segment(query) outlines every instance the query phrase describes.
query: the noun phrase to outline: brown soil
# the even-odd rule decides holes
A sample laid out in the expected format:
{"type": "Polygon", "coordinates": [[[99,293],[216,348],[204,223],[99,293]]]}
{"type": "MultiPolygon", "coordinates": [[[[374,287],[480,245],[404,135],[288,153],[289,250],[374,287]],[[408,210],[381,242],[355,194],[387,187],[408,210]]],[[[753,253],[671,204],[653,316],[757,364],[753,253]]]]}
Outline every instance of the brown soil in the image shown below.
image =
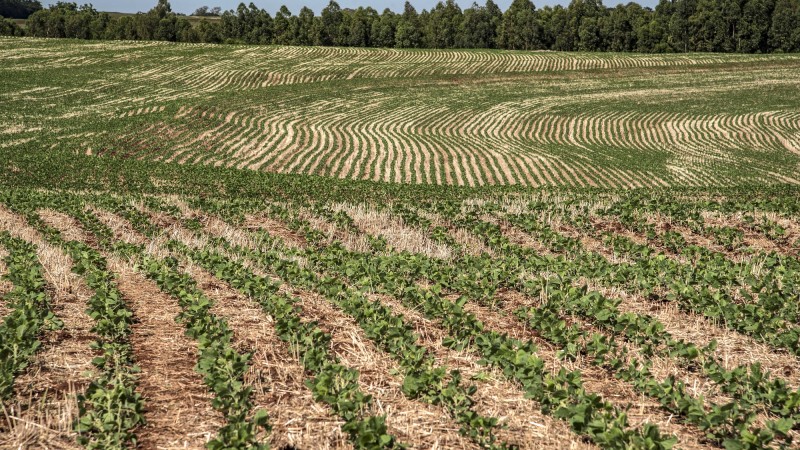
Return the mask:
{"type": "MultiPolygon", "coordinates": [[[[421,330],[421,344],[429,348],[443,365],[461,370],[472,375],[479,374],[488,381],[480,383],[476,397],[481,412],[500,418],[509,428],[501,432],[503,438],[515,443],[529,443],[536,447],[587,446],[569,431],[562,422],[541,415],[534,402],[525,399],[517,386],[502,379],[502,375],[478,366],[475,355],[455,353],[441,347],[439,343],[444,332],[427,323],[434,331],[421,330]],[[532,417],[531,424],[525,424],[526,419],[532,417]]],[[[404,416],[403,406],[395,409],[401,400],[407,401],[397,387],[400,381],[385,369],[395,367],[390,359],[374,347],[355,323],[321,298],[302,291],[291,291],[302,299],[301,303],[308,316],[319,321],[322,328],[334,335],[334,351],[350,366],[360,370],[365,391],[373,393],[377,390],[394,405],[384,410],[384,400],[376,403],[385,412],[390,411],[388,422],[393,432],[405,442],[419,442],[405,438],[402,424],[415,422],[404,416]]],[[[600,393],[607,400],[622,408],[628,408],[632,425],[639,425],[647,421],[658,424],[663,432],[674,433],[680,438],[679,444],[684,448],[703,448],[702,434],[692,427],[684,425],[661,411],[658,403],[639,395],[629,386],[617,380],[604,370],[595,368],[587,361],[567,362],[558,360],[555,356],[556,349],[540,340],[513,317],[472,305],[473,310],[490,328],[511,333],[526,339],[532,339],[540,345],[540,354],[553,371],[563,366],[581,371],[587,391],[600,393]]],[[[212,218],[206,218],[209,232],[231,238],[231,231],[242,245],[249,245],[246,233],[212,218]]],[[[270,219],[263,220],[259,218],[247,225],[262,227],[277,235],[285,234],[284,225],[270,219]]],[[[677,312],[671,323],[658,316],[671,331],[684,327],[686,315],[677,312]]],[[[581,235],[588,247],[605,255],[602,242],[581,235]]],[[[521,242],[530,245],[532,240],[523,233],[506,227],[505,231],[521,242]]],[[[664,373],[682,375],[671,368],[669,360],[661,364],[664,373]]],[[[707,394],[712,387],[697,384],[697,394],[707,394]]],[[[422,446],[428,446],[434,434],[419,437],[422,446]]],[[[294,242],[289,245],[301,246],[305,244],[299,237],[288,235],[294,242]]],[[[189,233],[180,233],[173,229],[173,236],[185,240],[189,233]]],[[[420,331],[419,316],[413,322],[420,331]]],[[[418,427],[420,419],[424,425],[427,419],[416,417],[418,427]]],[[[394,304],[395,311],[402,312],[401,306],[394,304]]],[[[254,338],[242,338],[244,342],[252,342],[254,338]]],[[[405,311],[407,318],[414,311],[405,311]]],[[[571,232],[567,226],[560,231],[571,232]]],[[[457,426],[449,430],[457,433],[457,426]]],[[[273,417],[273,410],[266,408],[273,417]]],[[[243,326],[249,322],[242,319],[243,326]]],[[[217,286],[203,286],[210,289],[217,286]]]]}
{"type": "MultiPolygon", "coordinates": [[[[425,404],[408,400],[403,395],[401,389],[402,380],[390,374],[391,368],[396,366],[393,361],[373,346],[353,320],[335,309],[324,299],[304,291],[289,290],[284,286],[284,292],[300,297],[305,319],[318,321],[321,328],[333,335],[333,350],[342,363],[360,371],[360,387],[367,393],[373,395],[375,404],[374,414],[386,415],[390,432],[404,442],[419,448],[474,448],[473,444],[458,433],[459,427],[443,411],[425,404]]],[[[171,236],[191,246],[204,245],[176,223],[171,223],[170,230],[171,236]]],[[[229,237],[225,233],[234,229],[217,219],[208,218],[208,232],[229,237]]],[[[234,241],[241,240],[245,246],[249,243],[246,234],[237,231],[234,241]]],[[[255,273],[262,277],[266,274],[254,269],[255,273]]]]}
{"type": "Polygon", "coordinates": [[[622,302],[619,308],[622,313],[629,312],[651,315],[663,324],[667,332],[677,339],[682,339],[700,346],[706,346],[713,340],[717,340],[718,346],[715,354],[728,370],[740,365],[760,363],[764,369],[776,376],[785,378],[794,388],[800,387],[800,362],[790,354],[777,350],[752,338],[726,328],[724,324],[693,314],[685,313],[672,304],[656,304],[638,296],[616,289],[596,289],[612,298],[620,298],[622,302]]]}
{"type": "MultiPolygon", "coordinates": [[[[772,220],[777,222],[786,228],[786,243],[780,243],[769,238],[763,233],[753,229],[744,219],[744,215],[740,214],[728,214],[705,212],[703,216],[706,224],[711,226],[722,227],[732,227],[744,232],[743,240],[744,246],[759,250],[766,252],[774,252],[786,255],[797,255],[797,249],[793,249],[787,243],[792,244],[798,237],[798,227],[792,221],[779,218],[776,214],[769,214],[765,215],[772,220]]],[[[760,219],[765,214],[755,214],[756,219],[760,219]]]]}
{"type": "Polygon", "coordinates": [[[72,260],[58,249],[46,243],[36,231],[27,225],[26,221],[0,206],[0,229],[9,231],[13,235],[36,245],[38,258],[43,267],[52,309],[56,316],[63,321],[63,328],[55,331],[47,331],[41,336],[42,347],[33,359],[29,367],[16,378],[14,397],[5,405],[4,420],[0,422],[0,448],[34,448],[38,447],[77,448],[73,424],[78,416],[77,397],[95,376],[94,368],[90,361],[97,354],[90,350],[90,344],[98,338],[91,330],[94,321],[85,313],[87,301],[92,294],[81,278],[71,272],[72,260]]]}
{"type": "Polygon", "coordinates": [[[243,225],[247,230],[257,230],[261,228],[268,230],[272,236],[279,237],[283,240],[285,244],[291,247],[302,247],[306,245],[305,239],[278,221],[268,217],[264,214],[248,215],[243,225]]]}
{"type": "MultiPolygon", "coordinates": [[[[716,354],[725,367],[731,368],[741,365],[761,363],[762,367],[778,377],[783,377],[794,387],[800,386],[800,362],[790,355],[760,343],[754,339],[729,329],[722,323],[717,323],[697,315],[680,311],[675,305],[651,302],[634,293],[631,293],[619,288],[608,288],[590,280],[589,287],[610,298],[618,298],[622,300],[619,308],[621,312],[630,312],[651,316],[664,324],[666,331],[670,333],[677,339],[682,339],[700,346],[706,346],[715,338],[719,344],[716,354]]],[[[509,237],[520,244],[537,249],[541,254],[549,254],[543,247],[528,235],[511,227],[506,232],[509,237]]],[[[602,254],[607,257],[612,255],[602,254]]]]}
{"type": "Polygon", "coordinates": [[[327,244],[331,244],[335,241],[339,241],[345,248],[352,251],[363,252],[370,250],[369,244],[363,235],[357,235],[347,230],[340,227],[336,224],[313,213],[303,208],[298,208],[298,217],[303,220],[307,221],[312,228],[325,234],[327,244]]]}
{"type": "Polygon", "coordinates": [[[133,227],[128,222],[118,216],[107,211],[97,208],[90,208],[93,214],[103,223],[111,229],[114,234],[115,239],[128,243],[144,245],[148,244],[151,240],[134,230],[133,227]]]}
{"type": "Polygon", "coordinates": [[[506,429],[498,431],[499,437],[507,442],[516,444],[523,448],[550,449],[590,449],[595,447],[581,439],[571,431],[566,423],[543,414],[538,403],[526,398],[521,386],[506,379],[503,374],[478,363],[480,357],[470,351],[455,351],[441,345],[442,340],[447,337],[447,332],[415,310],[407,308],[394,298],[386,296],[374,296],[384,304],[390,307],[394,313],[403,316],[406,322],[413,326],[419,337],[419,343],[432,353],[438,365],[460,371],[464,377],[465,382],[476,385],[477,390],[473,397],[476,402],[476,411],[486,416],[496,417],[506,429]]]}
{"type": "Polygon", "coordinates": [[[186,271],[197,281],[198,285],[214,302],[211,313],[226,319],[234,333],[234,346],[240,351],[253,353],[250,370],[245,380],[254,390],[254,403],[256,408],[264,409],[269,413],[272,430],[269,436],[269,442],[272,448],[292,447],[297,448],[348,449],[353,447],[339,428],[344,422],[334,415],[326,405],[315,402],[311,393],[304,384],[306,377],[303,367],[276,333],[271,318],[264,313],[259,305],[230,288],[207,272],[191,265],[186,271]]]}
{"type": "Polygon", "coordinates": [[[386,239],[389,246],[397,251],[405,251],[423,254],[433,258],[449,259],[452,255],[452,249],[445,245],[434,242],[424,233],[418,229],[404,224],[398,217],[394,217],[384,211],[380,211],[363,205],[357,206],[343,204],[335,206],[335,209],[343,211],[349,215],[358,228],[364,232],[374,236],[382,236],[386,239]]]}
{"type": "Polygon", "coordinates": [[[572,371],[580,371],[584,386],[588,392],[598,394],[608,401],[622,410],[626,410],[631,426],[640,426],[648,422],[659,426],[662,433],[677,435],[679,448],[705,448],[702,432],[690,426],[682,424],[673,416],[662,411],[658,402],[639,394],[629,384],[616,379],[613,375],[581,358],[575,361],[560,360],[556,354],[559,349],[541,338],[510,312],[520,306],[515,300],[526,301],[518,297],[508,297],[504,311],[500,312],[469,302],[464,309],[473,314],[486,325],[486,329],[508,334],[511,338],[531,341],[538,346],[537,356],[544,360],[547,371],[556,372],[562,367],[572,371]]]}
{"type": "MultiPolygon", "coordinates": [[[[110,270],[117,275],[117,286],[134,315],[136,321],[132,328],[131,342],[136,363],[141,369],[138,379],[138,390],[144,396],[146,425],[136,432],[140,447],[166,449],[203,448],[224,422],[224,418],[210,406],[212,397],[199,374],[194,369],[197,359],[197,348],[195,343],[185,336],[183,327],[175,321],[181,311],[176,300],[161,292],[156,285],[135,271],[130,263],[104,253],[110,270]]],[[[49,224],[61,230],[71,230],[72,236],[86,242],[92,242],[93,237],[83,232],[74,220],[62,214],[54,213],[49,215],[49,224]]]]}
{"type": "Polygon", "coordinates": [[[336,308],[325,299],[313,293],[287,287],[286,292],[297,297],[306,319],[316,321],[321,329],[332,335],[332,350],[344,365],[360,371],[359,384],[364,392],[374,396],[375,413],[385,415],[389,431],[401,441],[415,448],[445,448],[452,449],[475,448],[475,445],[459,433],[459,427],[443,409],[419,402],[410,400],[402,394],[402,378],[392,374],[400,368],[388,355],[376,348],[354,320],[336,308]]]}
{"type": "Polygon", "coordinates": [[[225,420],[211,406],[212,397],[199,374],[194,370],[197,359],[197,346],[185,336],[183,327],[174,321],[180,312],[176,300],[162,293],[156,285],[134,271],[130,264],[113,257],[109,259],[109,268],[118,274],[118,287],[138,321],[133,328],[132,344],[135,359],[142,370],[139,380],[139,387],[145,398],[145,417],[147,424],[138,433],[140,444],[146,448],[203,448],[206,442],[213,437],[225,420]]]}

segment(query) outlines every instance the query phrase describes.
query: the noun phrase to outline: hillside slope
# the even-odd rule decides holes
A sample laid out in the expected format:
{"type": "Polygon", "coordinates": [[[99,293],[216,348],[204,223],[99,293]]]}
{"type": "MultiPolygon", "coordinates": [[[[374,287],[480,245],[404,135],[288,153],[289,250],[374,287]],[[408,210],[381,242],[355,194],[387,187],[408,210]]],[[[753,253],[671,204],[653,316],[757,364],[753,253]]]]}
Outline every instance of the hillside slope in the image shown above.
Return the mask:
{"type": "Polygon", "coordinates": [[[0,95],[0,146],[7,149],[59,149],[82,154],[235,167],[272,172],[313,174],[361,180],[477,186],[502,185],[598,187],[721,186],[742,184],[797,183],[800,160],[799,56],[793,55],[661,55],[370,49],[180,45],[166,43],[88,42],[0,38],[0,79],[5,87],[0,95]]]}

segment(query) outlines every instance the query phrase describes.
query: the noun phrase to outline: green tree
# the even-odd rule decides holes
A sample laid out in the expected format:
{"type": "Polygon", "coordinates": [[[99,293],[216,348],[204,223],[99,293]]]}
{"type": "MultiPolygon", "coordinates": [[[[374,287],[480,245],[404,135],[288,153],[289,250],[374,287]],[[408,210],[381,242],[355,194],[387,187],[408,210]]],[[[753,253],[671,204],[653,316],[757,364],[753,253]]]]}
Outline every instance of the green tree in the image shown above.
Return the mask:
{"type": "Polygon", "coordinates": [[[666,50],[664,46],[668,46],[669,49],[681,52],[688,52],[690,49],[690,26],[689,21],[696,9],[696,0],[661,0],[656,8],[655,15],[656,20],[659,30],[662,34],[660,43],[656,43],[657,48],[660,44],[666,50]]]}
{"type": "Polygon", "coordinates": [[[638,29],[646,26],[651,18],[651,14],[639,5],[635,3],[630,3],[626,5],[618,5],[614,8],[610,10],[607,20],[605,21],[606,29],[603,34],[607,37],[607,49],[611,51],[622,52],[628,52],[635,51],[640,47],[638,42],[639,36],[638,29]]]}
{"type": "Polygon", "coordinates": [[[371,34],[373,23],[377,22],[380,18],[376,10],[370,7],[360,7],[351,13],[346,14],[349,18],[347,36],[347,45],[355,47],[368,47],[372,45],[371,40],[371,34]]]}
{"type": "Polygon", "coordinates": [[[571,48],[581,50],[589,51],[602,50],[604,45],[601,33],[603,26],[601,18],[607,13],[600,0],[572,0],[567,9],[568,16],[568,20],[566,32],[569,33],[571,48]]]}
{"type": "Polygon", "coordinates": [[[545,42],[548,43],[547,47],[553,50],[560,51],[573,51],[576,47],[576,36],[577,32],[573,33],[570,27],[570,19],[568,10],[559,5],[552,8],[546,7],[539,16],[545,17],[544,24],[544,28],[545,42]]]}
{"type": "Polygon", "coordinates": [[[201,42],[199,34],[197,30],[186,17],[178,17],[176,24],[176,40],[179,42],[189,42],[194,43],[201,42]]]}
{"type": "Polygon", "coordinates": [[[386,7],[378,20],[374,21],[372,25],[371,36],[372,38],[371,45],[375,47],[381,47],[388,48],[395,47],[396,43],[395,38],[397,28],[399,20],[399,16],[391,11],[391,10],[386,7]]]}
{"type": "Polygon", "coordinates": [[[585,51],[605,51],[605,39],[603,35],[604,23],[603,16],[591,16],[589,17],[585,17],[580,23],[578,31],[579,43],[579,49],[585,51]]]}
{"type": "Polygon", "coordinates": [[[722,2],[717,0],[699,0],[697,4],[697,9],[689,20],[690,48],[696,51],[712,52],[725,51],[730,51],[731,44],[728,41],[726,22],[721,5],[722,2]]]}
{"type": "Polygon", "coordinates": [[[419,48],[422,44],[422,28],[419,15],[414,7],[407,1],[404,7],[404,11],[398,22],[395,38],[395,46],[401,48],[419,48]]]}
{"type": "MultiPolygon", "coordinates": [[[[34,13],[43,9],[42,4],[37,0],[0,0],[0,16],[2,17],[16,19],[26,19],[34,13]]],[[[6,24],[4,29],[9,33],[11,33],[12,28],[6,24]]]]}
{"type": "Polygon", "coordinates": [[[106,30],[104,37],[106,39],[111,39],[134,40],[141,39],[137,32],[137,18],[133,16],[123,16],[109,22],[109,25],[106,30]]]}
{"type": "Polygon", "coordinates": [[[159,20],[168,17],[172,12],[171,5],[168,0],[158,0],[157,4],[154,8],[149,11],[149,14],[156,16],[159,20]]]}
{"type": "Polygon", "coordinates": [[[152,36],[154,40],[169,41],[173,41],[173,42],[177,40],[177,20],[173,17],[166,17],[158,21],[155,31],[152,36]]]}
{"type": "Polygon", "coordinates": [[[230,11],[226,11],[222,16],[222,29],[226,40],[251,44],[270,44],[273,40],[273,22],[272,18],[266,10],[260,9],[254,4],[250,3],[248,7],[244,3],[240,3],[237,8],[236,12],[230,11]]]}
{"type": "Polygon", "coordinates": [[[312,10],[307,7],[302,7],[297,18],[297,33],[295,41],[295,45],[301,45],[308,46],[313,45],[317,42],[318,38],[316,35],[315,20],[315,16],[312,10]]]}
{"type": "Polygon", "coordinates": [[[542,38],[543,31],[537,17],[534,4],[529,0],[514,0],[504,15],[500,31],[500,45],[504,48],[514,50],[529,50],[543,48],[544,46],[542,38]]]}
{"type": "Polygon", "coordinates": [[[769,51],[769,33],[773,12],[775,5],[773,0],[747,0],[743,7],[740,22],[738,26],[737,45],[737,51],[748,53],[764,53],[769,51]]]}
{"type": "Polygon", "coordinates": [[[99,12],[89,5],[78,7],[76,3],[59,2],[49,8],[38,11],[29,17],[27,23],[27,31],[29,35],[39,37],[85,39],[100,39],[107,36],[107,29],[111,20],[108,14],[99,12]]]}
{"type": "Polygon", "coordinates": [[[284,4],[276,14],[273,24],[273,43],[281,45],[291,45],[294,40],[294,33],[292,29],[292,25],[290,20],[292,16],[292,14],[288,8],[284,4]]]}
{"type": "Polygon", "coordinates": [[[800,51],[800,0],[777,0],[775,6],[772,17],[772,22],[769,33],[769,43],[773,49],[785,52],[793,52],[800,51]]]}
{"type": "Polygon", "coordinates": [[[455,48],[457,38],[463,17],[462,11],[454,0],[447,0],[444,2],[438,2],[436,6],[431,10],[425,29],[425,34],[424,41],[428,47],[437,48],[455,48]]]}
{"type": "Polygon", "coordinates": [[[342,45],[345,43],[342,35],[342,27],[344,20],[344,16],[339,5],[335,1],[331,1],[322,11],[321,16],[322,32],[320,38],[321,45],[342,45]]]}
{"type": "Polygon", "coordinates": [[[196,29],[199,42],[212,43],[220,43],[223,41],[221,29],[221,25],[215,21],[208,21],[205,18],[199,22],[196,29]]]}
{"type": "Polygon", "coordinates": [[[463,13],[463,20],[460,27],[457,45],[463,48],[496,48],[498,45],[498,36],[499,30],[502,20],[502,13],[499,8],[492,0],[488,0],[485,6],[480,6],[476,3],[473,3],[472,7],[467,9],[463,13]]]}
{"type": "Polygon", "coordinates": [[[13,20],[7,19],[0,17],[0,36],[23,36],[24,32],[13,20]]]}

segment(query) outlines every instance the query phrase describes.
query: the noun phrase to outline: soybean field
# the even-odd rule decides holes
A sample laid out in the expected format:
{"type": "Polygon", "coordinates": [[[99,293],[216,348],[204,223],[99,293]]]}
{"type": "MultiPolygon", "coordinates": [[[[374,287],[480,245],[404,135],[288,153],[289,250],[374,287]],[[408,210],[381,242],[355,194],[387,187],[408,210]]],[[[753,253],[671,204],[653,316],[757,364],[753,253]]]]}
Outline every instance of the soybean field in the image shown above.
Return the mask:
{"type": "Polygon", "coordinates": [[[17,449],[770,449],[797,448],[800,435],[800,187],[800,124],[798,55],[662,55],[225,46],[0,38],[0,402],[0,448],[17,449]]]}
{"type": "Polygon", "coordinates": [[[800,60],[797,55],[740,55],[722,54],[656,55],[535,52],[224,46],[161,43],[93,42],[0,38],[0,77],[5,85],[0,106],[5,147],[58,148],[82,154],[231,167],[271,172],[313,174],[349,179],[420,184],[554,186],[617,188],[684,186],[730,186],[746,183],[799,183],[800,159],[800,60]]]}

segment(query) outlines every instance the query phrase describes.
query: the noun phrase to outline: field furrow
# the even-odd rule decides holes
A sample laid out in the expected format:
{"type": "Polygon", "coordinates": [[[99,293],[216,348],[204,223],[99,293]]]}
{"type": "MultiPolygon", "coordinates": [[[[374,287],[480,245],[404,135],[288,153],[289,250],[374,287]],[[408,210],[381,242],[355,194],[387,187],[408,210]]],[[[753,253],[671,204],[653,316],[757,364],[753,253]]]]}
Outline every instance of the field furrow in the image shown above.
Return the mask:
{"type": "Polygon", "coordinates": [[[252,300],[227,286],[205,270],[189,265],[186,270],[198,283],[201,288],[215,303],[211,310],[214,314],[227,320],[234,332],[234,342],[240,350],[254,353],[250,370],[244,379],[254,390],[253,404],[270,412],[271,429],[268,442],[275,448],[290,445],[298,448],[351,449],[352,445],[340,428],[345,423],[338,418],[323,404],[315,402],[310,391],[304,384],[307,377],[303,368],[275,332],[270,320],[252,300]]]}
{"type": "Polygon", "coordinates": [[[203,448],[215,435],[224,422],[224,417],[211,407],[212,397],[199,374],[194,369],[196,362],[196,347],[184,334],[184,329],[174,320],[180,315],[180,309],[174,300],[162,293],[155,285],[133,270],[129,264],[110,256],[108,265],[118,276],[118,285],[138,322],[133,326],[132,345],[135,359],[142,370],[139,381],[145,401],[145,415],[146,425],[137,433],[142,446],[193,448],[203,448]]]}
{"type": "MultiPolygon", "coordinates": [[[[665,416],[664,421],[664,423],[669,423],[669,421],[668,416],[665,416]]],[[[610,383],[614,385],[618,384],[615,382],[610,383]]],[[[552,354],[555,355],[555,350],[553,350],[552,354]]],[[[477,327],[481,327],[480,325],[476,325],[477,327]]],[[[624,404],[624,402],[619,403],[622,404],[624,404]]],[[[639,425],[644,425],[642,424],[636,424],[639,425]]],[[[335,271],[331,273],[336,273],[335,271]]],[[[486,355],[483,356],[486,357],[486,355]]]]}
{"type": "Polygon", "coordinates": [[[36,246],[37,257],[42,266],[50,298],[50,309],[62,324],[59,329],[45,331],[40,337],[41,347],[25,369],[16,379],[13,397],[4,403],[5,420],[0,428],[0,445],[9,447],[57,445],[62,448],[78,448],[73,424],[79,418],[78,399],[95,375],[92,358],[99,354],[89,346],[98,338],[93,330],[93,320],[84,312],[91,293],[82,279],[71,272],[72,260],[57,248],[49,244],[21,218],[0,206],[0,229],[36,246]]]}
{"type": "MultiPolygon", "coordinates": [[[[109,269],[116,274],[117,285],[135,319],[130,340],[134,359],[141,370],[138,379],[138,386],[145,402],[144,414],[145,425],[137,431],[138,442],[144,446],[172,448],[204,448],[205,444],[215,437],[225,419],[211,407],[212,397],[204,383],[201,375],[194,370],[197,360],[197,347],[185,334],[184,328],[176,321],[181,314],[181,309],[173,299],[161,292],[157,286],[135,270],[131,263],[113,255],[105,254],[109,269]]],[[[81,227],[74,219],[61,215],[50,224],[64,233],[73,233],[76,240],[95,244],[97,237],[80,232],[81,227]]]]}
{"type": "Polygon", "coordinates": [[[419,312],[408,308],[395,299],[387,296],[380,296],[379,301],[388,306],[397,314],[407,319],[419,336],[421,344],[435,356],[438,364],[460,371],[465,377],[476,381],[476,391],[474,395],[478,411],[489,416],[498,417],[506,428],[499,433],[500,437],[517,444],[522,448],[563,448],[590,449],[595,447],[574,435],[564,423],[542,413],[540,405],[526,397],[522,387],[512,382],[507,381],[501,372],[479,363],[480,356],[471,351],[450,349],[441,344],[448,336],[447,332],[419,312]]]}
{"type": "Polygon", "coordinates": [[[8,303],[6,301],[6,296],[13,288],[13,284],[7,280],[6,276],[8,272],[5,262],[3,261],[8,255],[7,251],[3,248],[0,248],[0,323],[10,311],[8,303]]]}

